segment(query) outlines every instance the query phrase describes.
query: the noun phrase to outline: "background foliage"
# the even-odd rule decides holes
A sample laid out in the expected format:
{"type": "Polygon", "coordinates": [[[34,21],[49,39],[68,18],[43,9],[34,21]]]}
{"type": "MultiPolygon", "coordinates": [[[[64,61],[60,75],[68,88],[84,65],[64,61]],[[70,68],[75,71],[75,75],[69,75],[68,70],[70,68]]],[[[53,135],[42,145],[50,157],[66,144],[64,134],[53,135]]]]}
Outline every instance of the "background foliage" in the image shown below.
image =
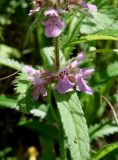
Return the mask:
{"type": "MultiPolygon", "coordinates": [[[[118,128],[111,109],[107,102],[103,99],[101,95],[105,96],[111,103],[117,114],[118,112],[118,51],[118,4],[117,0],[94,0],[94,4],[96,4],[98,8],[98,12],[94,14],[94,19],[79,13],[74,12],[73,14],[64,16],[63,18],[67,23],[67,28],[63,33],[61,40],[61,49],[66,60],[77,55],[83,49],[86,53],[86,59],[82,65],[84,67],[90,66],[96,69],[90,80],[90,84],[94,90],[94,95],[92,96],[85,95],[84,93],[78,93],[88,126],[91,145],[91,151],[92,159],[118,160],[118,145],[117,141],[118,137],[118,128]]],[[[66,137],[63,137],[63,130],[60,131],[57,121],[59,119],[57,106],[58,106],[60,114],[68,113],[63,110],[67,108],[62,107],[62,103],[54,103],[56,98],[58,102],[62,101],[57,93],[52,93],[50,90],[49,97],[45,98],[40,98],[39,102],[33,102],[31,96],[31,84],[26,81],[25,75],[17,72],[17,79],[15,80],[15,75],[6,79],[1,79],[0,82],[0,160],[19,160],[17,159],[25,160],[34,155],[39,159],[48,160],[59,159],[60,154],[59,145],[60,138],[64,140],[68,148],[67,155],[70,160],[70,156],[74,159],[76,144],[76,138],[74,142],[71,139],[71,134],[77,136],[81,139],[85,139],[90,140],[77,132],[69,133],[65,133],[66,137]],[[51,110],[52,106],[56,114],[56,119],[51,110]],[[72,144],[73,146],[70,154],[69,150],[72,144]],[[70,141],[67,143],[65,138],[69,138],[70,141]],[[52,101],[50,103],[49,100],[51,96],[52,101]],[[13,86],[17,80],[15,87],[13,86]]],[[[0,3],[0,78],[13,74],[16,71],[20,71],[25,63],[26,64],[34,65],[40,67],[43,63],[46,68],[52,68],[52,60],[50,57],[51,46],[53,45],[53,41],[44,37],[43,33],[43,29],[41,25],[37,20],[41,15],[36,15],[33,17],[28,17],[27,15],[31,6],[30,1],[20,0],[1,0],[0,3]]],[[[72,112],[68,112],[70,128],[67,127],[66,120],[62,119],[65,128],[71,131],[72,127],[76,127],[78,130],[78,126],[84,125],[84,120],[82,121],[72,112]],[[74,117],[75,125],[73,124],[72,117],[74,117]]],[[[63,105],[72,106],[68,109],[74,110],[75,106],[71,101],[75,97],[67,98],[71,96],[68,93],[65,97],[67,101],[63,101],[63,105]]],[[[88,157],[87,153],[84,155],[80,146],[81,153],[85,156],[83,160],[88,157]]],[[[78,106],[77,111],[83,113],[81,110],[81,106],[78,106]]],[[[64,58],[62,63],[65,63],[64,58]]],[[[86,132],[86,125],[84,129],[86,132]]],[[[62,143],[62,148],[64,147],[62,143]]]]}

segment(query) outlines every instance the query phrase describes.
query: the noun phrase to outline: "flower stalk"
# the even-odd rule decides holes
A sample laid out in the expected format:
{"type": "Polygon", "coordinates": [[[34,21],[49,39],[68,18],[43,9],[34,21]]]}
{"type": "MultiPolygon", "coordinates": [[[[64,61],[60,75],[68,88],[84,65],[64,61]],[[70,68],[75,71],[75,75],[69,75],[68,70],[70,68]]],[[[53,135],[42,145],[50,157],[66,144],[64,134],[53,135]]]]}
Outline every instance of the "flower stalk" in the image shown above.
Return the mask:
{"type": "Polygon", "coordinates": [[[60,67],[60,63],[59,50],[59,36],[57,37],[55,37],[55,48],[54,52],[55,56],[55,67],[56,71],[58,71],[60,67]]]}

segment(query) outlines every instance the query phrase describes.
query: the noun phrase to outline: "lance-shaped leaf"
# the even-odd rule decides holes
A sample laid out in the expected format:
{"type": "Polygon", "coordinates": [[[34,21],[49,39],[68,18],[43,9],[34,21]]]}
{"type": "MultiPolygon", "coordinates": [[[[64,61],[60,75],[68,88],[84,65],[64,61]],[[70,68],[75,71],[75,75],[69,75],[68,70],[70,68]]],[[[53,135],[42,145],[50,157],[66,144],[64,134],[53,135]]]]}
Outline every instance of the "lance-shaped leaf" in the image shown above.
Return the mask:
{"type": "Polygon", "coordinates": [[[90,157],[89,152],[90,154],[89,138],[88,134],[88,130],[86,122],[82,108],[78,97],[76,93],[70,92],[63,95],[60,95],[60,94],[56,92],[54,93],[58,108],[63,126],[64,132],[65,130],[65,135],[67,138],[68,147],[70,151],[71,156],[73,160],[88,160],[90,157]]]}
{"type": "Polygon", "coordinates": [[[115,143],[114,143],[106,145],[97,152],[92,158],[92,160],[100,160],[108,154],[114,150],[118,148],[118,142],[117,142],[115,143]]]}

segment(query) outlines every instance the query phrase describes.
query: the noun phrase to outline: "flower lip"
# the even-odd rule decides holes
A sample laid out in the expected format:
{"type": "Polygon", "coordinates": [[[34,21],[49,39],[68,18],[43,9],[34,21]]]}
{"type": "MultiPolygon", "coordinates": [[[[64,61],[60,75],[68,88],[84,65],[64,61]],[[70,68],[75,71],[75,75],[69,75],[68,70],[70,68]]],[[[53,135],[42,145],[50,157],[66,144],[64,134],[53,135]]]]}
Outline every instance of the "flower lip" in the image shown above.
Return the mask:
{"type": "Polygon", "coordinates": [[[65,93],[73,90],[74,83],[70,82],[67,76],[65,74],[63,78],[63,79],[59,77],[58,82],[58,83],[55,87],[54,89],[58,91],[59,93],[64,94],[65,93]]]}
{"type": "Polygon", "coordinates": [[[56,10],[52,9],[51,10],[45,11],[44,15],[47,16],[52,17],[56,16],[54,17],[59,17],[58,12],[56,10]]]}
{"type": "Polygon", "coordinates": [[[45,25],[45,36],[49,38],[50,37],[54,37],[52,38],[59,36],[61,34],[62,30],[64,27],[65,26],[63,20],[62,22],[56,10],[52,9],[52,10],[45,11],[44,15],[49,17],[48,18],[45,22],[43,22],[44,27],[45,25]]]}

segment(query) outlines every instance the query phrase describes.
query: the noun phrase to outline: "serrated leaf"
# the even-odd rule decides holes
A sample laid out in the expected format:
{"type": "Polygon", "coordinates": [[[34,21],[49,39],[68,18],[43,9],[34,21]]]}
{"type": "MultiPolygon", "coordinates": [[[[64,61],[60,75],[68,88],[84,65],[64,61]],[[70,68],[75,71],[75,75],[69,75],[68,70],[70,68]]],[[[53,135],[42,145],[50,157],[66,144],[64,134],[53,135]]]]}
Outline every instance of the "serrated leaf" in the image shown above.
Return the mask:
{"type": "Polygon", "coordinates": [[[117,61],[111,64],[109,64],[109,66],[107,68],[107,73],[109,77],[113,77],[118,76],[118,62],[117,61]]]}
{"type": "Polygon", "coordinates": [[[69,151],[70,149],[71,156],[73,160],[86,160],[90,158],[90,152],[89,139],[87,126],[83,111],[82,112],[82,108],[80,102],[76,93],[72,92],[61,95],[58,93],[56,92],[54,93],[57,104],[61,119],[64,131],[67,138],[68,145],[69,151]]]}
{"type": "MultiPolygon", "coordinates": [[[[54,47],[46,47],[42,49],[41,52],[43,58],[45,69],[50,70],[50,71],[54,70],[54,64],[53,60],[54,58],[54,47]]],[[[65,60],[62,52],[60,49],[60,61],[62,63],[60,63],[62,67],[65,63],[65,60]]]]}
{"type": "Polygon", "coordinates": [[[45,117],[47,114],[49,106],[45,104],[39,102],[33,101],[32,94],[32,83],[28,81],[26,75],[24,73],[20,73],[17,78],[15,89],[17,94],[19,95],[18,97],[17,104],[17,108],[20,112],[32,114],[35,116],[40,117],[40,119],[46,118],[45,117]]]}
{"type": "Polygon", "coordinates": [[[25,94],[27,87],[27,86],[29,82],[27,79],[26,75],[23,73],[18,73],[20,74],[16,77],[16,81],[15,88],[16,93],[23,95],[25,94]]]}
{"type": "Polygon", "coordinates": [[[24,113],[30,113],[30,109],[31,110],[35,108],[35,103],[32,98],[32,90],[30,81],[27,85],[26,92],[23,94],[19,95],[18,101],[17,105],[19,110],[20,111],[24,113]]]}
{"type": "Polygon", "coordinates": [[[117,133],[118,132],[118,128],[117,124],[116,124],[113,122],[103,122],[105,123],[97,124],[96,124],[90,127],[89,131],[89,135],[91,140],[95,139],[102,138],[105,136],[107,136],[111,134],[117,133]]]}
{"type": "Polygon", "coordinates": [[[18,62],[19,61],[17,61],[13,59],[2,57],[0,55],[0,64],[14,69],[17,70],[21,71],[23,66],[23,64],[18,62]]]}
{"type": "MultiPolygon", "coordinates": [[[[111,30],[109,30],[109,34],[108,35],[106,34],[102,34],[102,32],[99,32],[95,34],[91,35],[83,36],[78,40],[76,40],[72,42],[69,44],[67,45],[72,45],[70,46],[76,45],[82,42],[92,41],[97,40],[111,40],[118,41],[118,35],[114,34],[115,35],[112,34],[110,35],[111,30]]],[[[116,31],[117,32],[118,34],[118,31],[116,31]]]]}
{"type": "Polygon", "coordinates": [[[106,156],[108,154],[114,150],[118,148],[118,142],[114,143],[106,145],[99,150],[92,158],[92,160],[100,160],[106,156]]]}

